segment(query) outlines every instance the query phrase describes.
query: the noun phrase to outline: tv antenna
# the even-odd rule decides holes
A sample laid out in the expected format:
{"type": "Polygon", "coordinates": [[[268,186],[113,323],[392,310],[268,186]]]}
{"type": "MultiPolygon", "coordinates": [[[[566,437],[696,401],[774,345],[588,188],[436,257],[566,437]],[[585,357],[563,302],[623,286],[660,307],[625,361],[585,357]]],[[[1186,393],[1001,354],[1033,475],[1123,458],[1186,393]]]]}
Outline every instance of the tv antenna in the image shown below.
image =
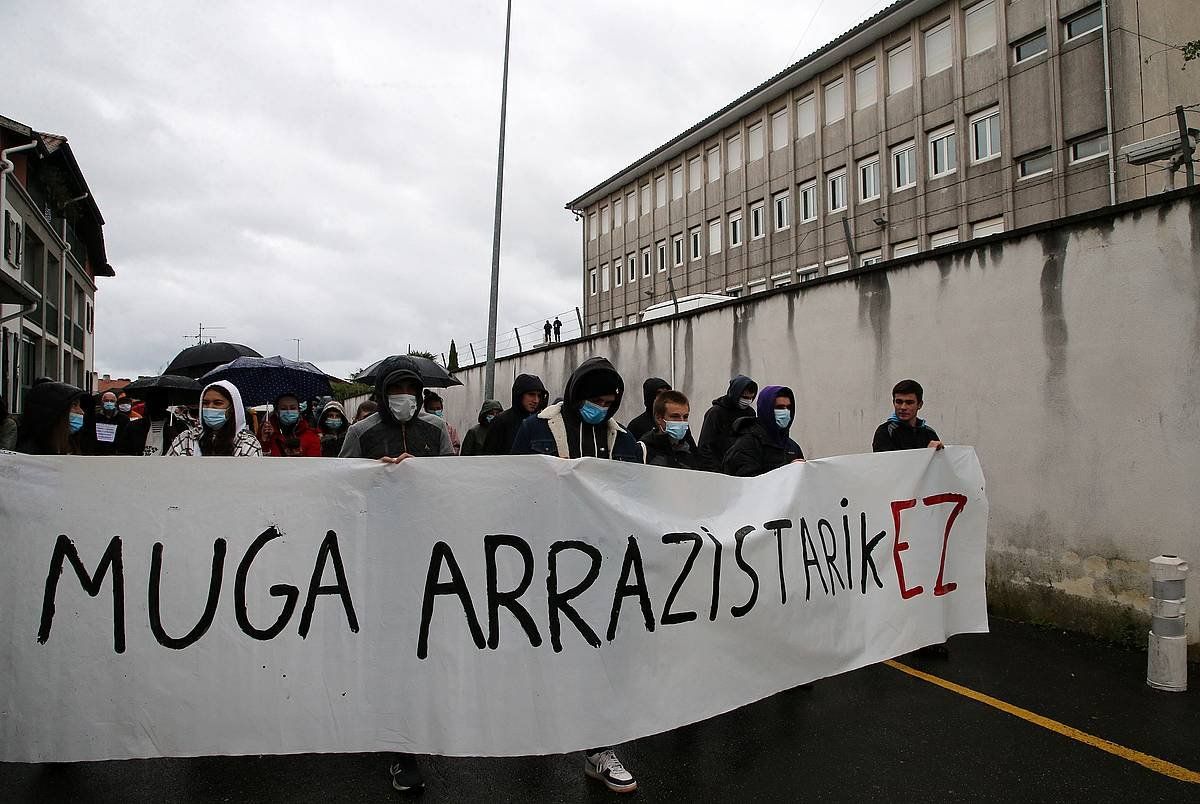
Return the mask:
{"type": "MultiPolygon", "coordinates": [[[[205,342],[206,333],[213,331],[226,329],[226,327],[220,326],[207,326],[200,323],[196,334],[189,334],[180,336],[187,339],[195,339],[197,346],[205,342]]],[[[208,337],[208,342],[212,343],[212,338],[208,337]]]]}

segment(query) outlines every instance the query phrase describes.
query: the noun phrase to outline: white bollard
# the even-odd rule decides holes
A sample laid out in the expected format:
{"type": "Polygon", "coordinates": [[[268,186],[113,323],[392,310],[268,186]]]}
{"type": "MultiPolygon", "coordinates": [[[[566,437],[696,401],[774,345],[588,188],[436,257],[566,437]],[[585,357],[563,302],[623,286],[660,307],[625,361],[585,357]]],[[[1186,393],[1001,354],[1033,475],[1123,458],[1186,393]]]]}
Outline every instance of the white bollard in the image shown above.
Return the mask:
{"type": "Polygon", "coordinates": [[[1182,692],[1187,690],[1186,592],[1185,586],[1188,569],[1187,562],[1175,556],[1162,555],[1150,560],[1150,575],[1152,582],[1152,594],[1150,599],[1151,629],[1149,633],[1147,683],[1153,688],[1166,691],[1182,692]]]}

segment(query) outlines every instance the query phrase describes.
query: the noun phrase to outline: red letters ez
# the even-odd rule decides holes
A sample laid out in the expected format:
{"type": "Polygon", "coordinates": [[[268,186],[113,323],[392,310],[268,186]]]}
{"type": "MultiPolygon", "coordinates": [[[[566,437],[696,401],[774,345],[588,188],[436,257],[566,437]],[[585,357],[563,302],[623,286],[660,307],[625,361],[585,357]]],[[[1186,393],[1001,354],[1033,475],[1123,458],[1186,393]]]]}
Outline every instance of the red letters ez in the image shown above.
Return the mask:
{"type": "MultiPolygon", "coordinates": [[[[953,503],[954,507],[948,517],[944,534],[939,566],[939,571],[933,592],[935,596],[942,596],[957,589],[956,582],[944,583],[944,571],[949,535],[956,519],[967,503],[967,496],[949,492],[925,497],[920,501],[927,507],[949,503],[953,503]]],[[[893,552],[899,586],[902,598],[906,600],[921,594],[924,590],[922,586],[906,587],[900,553],[909,548],[909,543],[900,541],[901,519],[902,511],[916,506],[916,499],[892,501],[891,507],[895,530],[893,552]]]]}

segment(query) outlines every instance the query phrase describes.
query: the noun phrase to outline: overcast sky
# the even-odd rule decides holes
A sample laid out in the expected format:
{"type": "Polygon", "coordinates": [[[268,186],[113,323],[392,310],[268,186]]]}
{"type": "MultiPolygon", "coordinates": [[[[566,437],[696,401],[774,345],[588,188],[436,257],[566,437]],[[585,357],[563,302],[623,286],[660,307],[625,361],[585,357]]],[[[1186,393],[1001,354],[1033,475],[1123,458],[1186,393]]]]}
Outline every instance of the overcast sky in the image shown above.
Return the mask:
{"type": "MultiPolygon", "coordinates": [[[[11,4],[6,10],[2,115],[68,138],[103,214],[108,257],[118,276],[98,279],[95,370],[124,378],[161,371],[200,323],[223,327],[213,337],[244,343],[267,355],[297,353],[340,376],[409,345],[437,352],[486,337],[504,16],[502,0],[426,2],[68,2],[11,4]]],[[[580,226],[563,204],[888,4],[890,0],[758,0],[754,3],[515,0],[511,54],[500,303],[500,330],[553,316],[581,304],[580,226]]]]}

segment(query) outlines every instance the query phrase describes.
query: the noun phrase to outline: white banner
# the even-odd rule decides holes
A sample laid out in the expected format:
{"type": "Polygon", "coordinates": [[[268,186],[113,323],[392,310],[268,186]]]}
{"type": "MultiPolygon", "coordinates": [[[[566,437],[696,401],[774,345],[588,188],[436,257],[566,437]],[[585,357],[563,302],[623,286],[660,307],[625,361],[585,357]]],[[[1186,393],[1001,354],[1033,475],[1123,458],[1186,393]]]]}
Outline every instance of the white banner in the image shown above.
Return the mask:
{"type": "Polygon", "coordinates": [[[0,761],[72,761],[139,757],[382,751],[488,756],[556,753],[623,742],[711,717],[805,682],[871,664],[960,633],[987,631],[984,583],[987,506],[981,469],[971,447],[815,459],[752,480],[595,460],[569,461],[546,457],[413,459],[398,465],[331,459],[39,458],[0,454],[0,632],[7,645],[0,662],[0,761]]]}

